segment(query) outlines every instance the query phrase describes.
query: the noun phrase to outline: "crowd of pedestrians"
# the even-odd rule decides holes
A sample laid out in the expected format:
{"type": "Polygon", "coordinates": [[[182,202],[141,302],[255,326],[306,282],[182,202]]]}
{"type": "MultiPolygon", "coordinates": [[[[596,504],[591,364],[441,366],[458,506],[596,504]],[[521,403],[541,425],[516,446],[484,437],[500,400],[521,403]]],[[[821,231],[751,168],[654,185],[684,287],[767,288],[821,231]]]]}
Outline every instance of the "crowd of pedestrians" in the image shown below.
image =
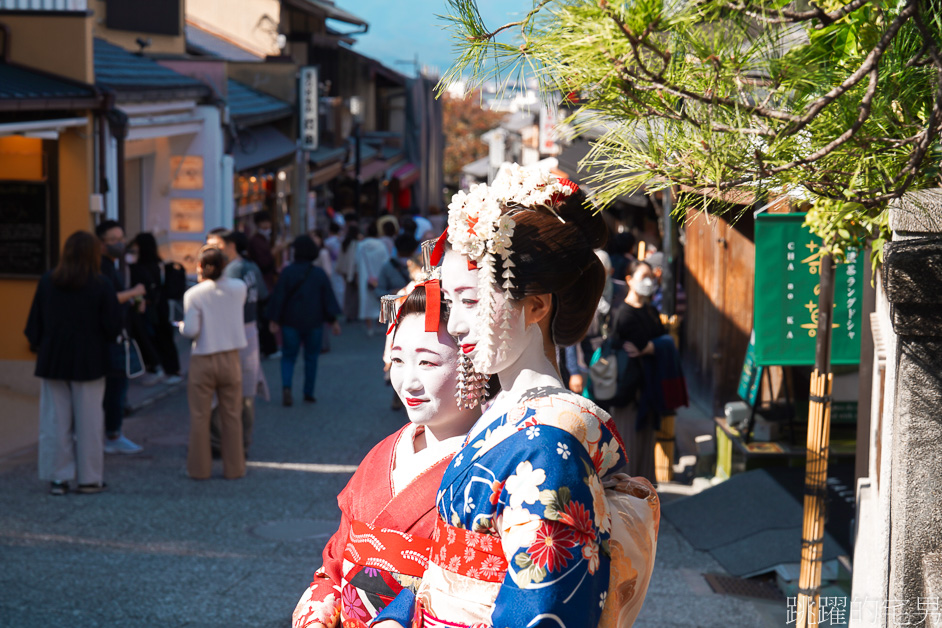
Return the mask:
{"type": "Polygon", "coordinates": [[[298,356],[303,355],[303,401],[314,403],[319,354],[329,349],[329,334],[340,334],[340,320],[363,321],[368,335],[374,334],[380,295],[397,292],[410,282],[419,235],[432,237],[431,223],[417,215],[360,222],[355,216],[338,216],[325,229],[299,236],[289,243],[276,235],[270,214],[258,212],[251,235],[222,227],[211,230],[198,256],[196,285],[179,263],[162,259],[155,234],[143,232],[128,240],[121,224],[110,219],[99,222],[93,233],[78,231],[67,239],[58,265],[40,280],[24,332],[37,357],[35,373],[41,381],[40,409],[39,474],[57,496],[71,491],[90,493],[104,491],[104,454],[139,454],[143,449],[122,433],[131,378],[145,386],[181,383],[186,377],[191,429],[186,471],[194,479],[209,478],[213,459],[222,458],[225,478],[243,477],[253,431],[256,397],[270,395],[260,361],[265,358],[281,359],[282,405],[291,406],[294,371],[298,356]],[[192,341],[186,376],[177,344],[178,334],[192,341]]]}

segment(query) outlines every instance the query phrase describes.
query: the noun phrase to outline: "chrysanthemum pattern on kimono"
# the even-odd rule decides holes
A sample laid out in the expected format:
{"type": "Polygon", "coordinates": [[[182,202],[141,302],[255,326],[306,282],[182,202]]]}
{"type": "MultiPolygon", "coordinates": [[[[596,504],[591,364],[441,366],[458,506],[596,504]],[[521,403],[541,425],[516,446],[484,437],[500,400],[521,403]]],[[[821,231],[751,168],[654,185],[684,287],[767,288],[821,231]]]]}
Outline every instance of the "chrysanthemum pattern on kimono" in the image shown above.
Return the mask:
{"type": "MultiPolygon", "coordinates": [[[[592,404],[570,393],[559,393],[531,399],[509,412],[492,418],[486,429],[478,431],[446,470],[437,499],[439,514],[449,525],[498,537],[508,564],[493,607],[491,624],[495,626],[525,626],[538,616],[555,626],[577,626],[598,625],[609,584],[611,518],[601,478],[627,461],[608,416],[592,404]]],[[[436,612],[434,595],[425,602],[432,613],[446,620],[450,618],[436,612]]]]}

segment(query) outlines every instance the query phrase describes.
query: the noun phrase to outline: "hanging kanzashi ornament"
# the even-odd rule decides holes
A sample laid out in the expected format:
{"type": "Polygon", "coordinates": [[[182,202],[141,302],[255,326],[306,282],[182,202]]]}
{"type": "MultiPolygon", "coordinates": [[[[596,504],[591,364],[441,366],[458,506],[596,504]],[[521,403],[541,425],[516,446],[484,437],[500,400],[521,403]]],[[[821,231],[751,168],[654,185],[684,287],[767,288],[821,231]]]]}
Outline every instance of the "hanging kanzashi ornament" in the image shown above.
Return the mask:
{"type": "MultiPolygon", "coordinates": [[[[505,304],[498,313],[496,291],[501,290],[508,294],[516,288],[512,248],[512,241],[516,224],[512,216],[526,210],[545,209],[564,222],[556,209],[579,188],[569,180],[558,178],[546,172],[522,167],[516,164],[503,164],[491,186],[483,184],[472,185],[468,192],[460,191],[454,196],[449,207],[447,237],[453,250],[467,258],[469,267],[478,270],[478,304],[474,332],[478,341],[475,353],[475,367],[485,373],[491,372],[495,357],[499,361],[507,354],[512,314],[510,304],[505,304]],[[497,277],[497,261],[499,257],[503,271],[497,277]]],[[[437,264],[441,249],[440,240],[430,248],[429,264],[437,264]]]]}

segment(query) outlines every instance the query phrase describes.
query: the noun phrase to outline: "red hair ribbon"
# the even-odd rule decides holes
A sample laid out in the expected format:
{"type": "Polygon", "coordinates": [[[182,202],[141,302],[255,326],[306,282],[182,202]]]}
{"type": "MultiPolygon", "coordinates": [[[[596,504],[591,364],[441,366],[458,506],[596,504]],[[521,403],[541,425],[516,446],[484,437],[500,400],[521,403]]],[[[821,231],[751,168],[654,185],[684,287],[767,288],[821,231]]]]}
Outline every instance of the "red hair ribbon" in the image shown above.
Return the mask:
{"type": "Polygon", "coordinates": [[[442,234],[437,239],[430,258],[430,262],[433,267],[438,266],[441,261],[444,254],[444,247],[447,239],[448,229],[446,227],[442,234]]]}
{"type": "MultiPolygon", "coordinates": [[[[426,292],[425,327],[425,331],[437,333],[439,331],[441,311],[441,289],[440,280],[433,279],[415,284],[414,289],[420,287],[424,287],[426,292]]],[[[400,305],[397,309],[395,320],[391,322],[385,335],[391,334],[401,321],[403,307],[400,305]]],[[[407,296],[400,297],[404,301],[407,296]]]]}
{"type": "Polygon", "coordinates": [[[425,288],[426,294],[425,327],[425,332],[438,332],[441,312],[441,285],[439,279],[432,279],[416,284],[416,288],[421,286],[425,288]]]}

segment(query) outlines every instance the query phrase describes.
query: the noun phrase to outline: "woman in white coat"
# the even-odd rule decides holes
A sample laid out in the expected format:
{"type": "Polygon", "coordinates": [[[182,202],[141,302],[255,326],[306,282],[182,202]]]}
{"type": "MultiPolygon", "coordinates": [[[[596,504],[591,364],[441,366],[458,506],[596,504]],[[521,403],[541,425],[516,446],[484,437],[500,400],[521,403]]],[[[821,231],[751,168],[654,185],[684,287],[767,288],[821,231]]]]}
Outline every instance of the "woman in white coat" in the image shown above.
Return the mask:
{"type": "Polygon", "coordinates": [[[367,335],[373,335],[373,321],[378,318],[380,311],[380,304],[379,295],[376,290],[381,269],[389,258],[389,252],[382,240],[378,236],[378,228],[374,222],[367,228],[367,237],[360,241],[356,251],[357,277],[359,296],[359,318],[366,321],[367,335]]]}

